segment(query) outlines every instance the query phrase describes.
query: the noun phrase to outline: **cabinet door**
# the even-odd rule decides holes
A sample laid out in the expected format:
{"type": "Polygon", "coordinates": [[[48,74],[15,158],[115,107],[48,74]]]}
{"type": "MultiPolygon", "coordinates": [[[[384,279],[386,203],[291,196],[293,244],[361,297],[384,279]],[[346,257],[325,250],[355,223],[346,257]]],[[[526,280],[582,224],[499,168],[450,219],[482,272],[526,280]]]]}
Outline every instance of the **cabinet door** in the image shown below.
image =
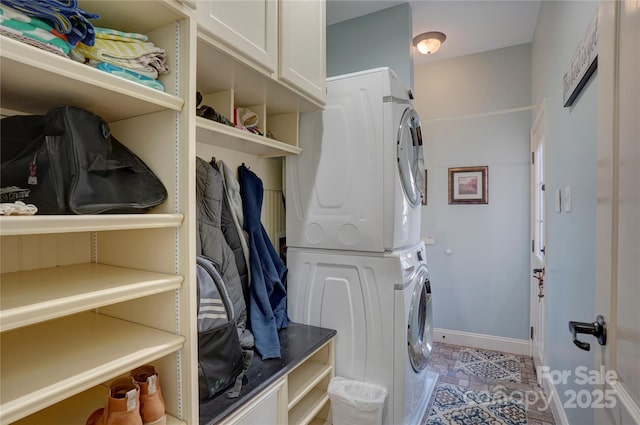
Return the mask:
{"type": "Polygon", "coordinates": [[[275,73],[277,62],[277,12],[278,2],[274,0],[202,0],[197,2],[197,16],[199,28],[213,36],[233,51],[263,68],[270,73],[275,73]]]}
{"type": "Polygon", "coordinates": [[[267,424],[286,424],[286,394],[283,394],[283,388],[285,385],[285,379],[281,378],[269,387],[249,401],[237,411],[227,418],[222,421],[219,425],[244,425],[267,424]]]}
{"type": "Polygon", "coordinates": [[[299,1],[281,1],[279,5],[280,9],[280,58],[279,75],[280,79],[302,91],[323,104],[326,96],[325,82],[326,76],[326,41],[325,18],[325,0],[301,0],[299,1]]]}

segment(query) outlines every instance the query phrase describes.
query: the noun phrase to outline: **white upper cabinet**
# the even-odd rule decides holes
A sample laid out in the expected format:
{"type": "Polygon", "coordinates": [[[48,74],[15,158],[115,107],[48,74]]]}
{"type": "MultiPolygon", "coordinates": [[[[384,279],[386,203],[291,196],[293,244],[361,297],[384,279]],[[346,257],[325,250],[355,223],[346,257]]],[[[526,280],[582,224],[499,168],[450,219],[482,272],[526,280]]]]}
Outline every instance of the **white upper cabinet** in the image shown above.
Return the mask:
{"type": "Polygon", "coordinates": [[[308,94],[321,103],[325,103],[326,87],[326,51],[325,0],[300,0],[298,1],[283,1],[279,2],[280,12],[280,43],[279,78],[283,81],[308,94]]]}
{"type": "MultiPolygon", "coordinates": [[[[324,105],[326,96],[325,84],[326,72],[326,57],[325,0],[196,0],[199,39],[212,47],[266,75],[269,80],[289,90],[305,102],[310,101],[320,107],[324,105]]],[[[219,75],[229,70],[212,64],[220,80],[234,80],[236,84],[256,86],[254,81],[238,81],[236,75],[219,75]]],[[[260,92],[265,92],[269,98],[268,104],[276,98],[275,93],[280,91],[269,88],[260,92]]],[[[198,53],[199,61],[203,61],[202,55],[215,56],[199,49],[198,53]]]]}
{"type": "Polygon", "coordinates": [[[228,48],[262,68],[269,73],[275,74],[277,65],[277,12],[278,2],[274,0],[196,0],[197,10],[197,19],[199,28],[220,40],[228,48]]]}

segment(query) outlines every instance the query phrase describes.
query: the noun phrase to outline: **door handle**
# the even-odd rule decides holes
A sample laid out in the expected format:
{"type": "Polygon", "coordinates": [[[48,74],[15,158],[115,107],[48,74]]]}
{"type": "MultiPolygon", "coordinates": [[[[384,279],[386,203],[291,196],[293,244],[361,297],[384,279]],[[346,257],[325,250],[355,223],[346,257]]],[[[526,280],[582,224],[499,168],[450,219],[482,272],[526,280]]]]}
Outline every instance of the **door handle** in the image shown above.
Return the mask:
{"type": "Polygon", "coordinates": [[[543,267],[541,268],[534,268],[532,271],[534,275],[533,277],[540,279],[542,279],[545,273],[545,268],[543,267]]]}
{"type": "Polygon", "coordinates": [[[544,276],[545,268],[543,267],[541,268],[534,268],[533,271],[533,277],[537,279],[538,281],[539,292],[538,295],[539,299],[544,297],[543,291],[544,281],[544,276]]]}
{"type": "Polygon", "coordinates": [[[598,315],[595,322],[590,323],[570,321],[569,324],[569,329],[572,335],[573,343],[579,348],[586,351],[590,351],[590,345],[589,343],[578,340],[577,334],[590,334],[597,338],[599,345],[606,345],[606,324],[602,315],[598,315]]]}

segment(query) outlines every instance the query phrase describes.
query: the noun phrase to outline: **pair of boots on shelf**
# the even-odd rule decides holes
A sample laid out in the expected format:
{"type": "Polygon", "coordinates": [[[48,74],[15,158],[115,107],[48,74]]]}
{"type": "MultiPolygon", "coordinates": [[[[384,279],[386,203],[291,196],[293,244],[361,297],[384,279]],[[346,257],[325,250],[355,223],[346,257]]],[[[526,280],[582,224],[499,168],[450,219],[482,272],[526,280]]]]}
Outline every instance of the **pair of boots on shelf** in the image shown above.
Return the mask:
{"type": "Polygon", "coordinates": [[[161,392],[158,374],[153,365],[144,365],[133,370],[128,377],[115,379],[109,386],[109,395],[107,400],[106,407],[94,411],[87,420],[86,425],[166,425],[165,404],[161,392]]]}

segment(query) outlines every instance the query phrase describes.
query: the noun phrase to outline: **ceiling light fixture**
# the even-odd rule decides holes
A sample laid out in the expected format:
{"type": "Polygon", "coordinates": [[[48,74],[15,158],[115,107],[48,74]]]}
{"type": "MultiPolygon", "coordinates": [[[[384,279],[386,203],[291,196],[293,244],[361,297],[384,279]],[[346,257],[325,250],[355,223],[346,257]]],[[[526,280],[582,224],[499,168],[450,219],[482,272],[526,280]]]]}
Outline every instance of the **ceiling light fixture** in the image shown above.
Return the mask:
{"type": "Polygon", "coordinates": [[[439,49],[441,45],[445,40],[446,36],[444,33],[436,31],[429,32],[423,33],[413,38],[413,45],[417,48],[420,53],[427,55],[435,53],[439,49]]]}

